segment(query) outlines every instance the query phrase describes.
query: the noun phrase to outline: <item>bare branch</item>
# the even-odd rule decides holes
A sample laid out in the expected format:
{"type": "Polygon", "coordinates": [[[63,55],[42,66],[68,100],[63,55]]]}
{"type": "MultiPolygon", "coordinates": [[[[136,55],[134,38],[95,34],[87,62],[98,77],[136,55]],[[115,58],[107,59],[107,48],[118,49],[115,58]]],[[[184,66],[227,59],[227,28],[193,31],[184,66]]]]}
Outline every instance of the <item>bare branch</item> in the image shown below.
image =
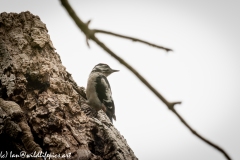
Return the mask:
{"type": "Polygon", "coordinates": [[[172,49],[168,48],[158,45],[145,41],[140,39],[127,36],[119,34],[114,33],[112,32],[101,30],[95,29],[94,32],[96,33],[100,33],[107,34],[123,38],[131,40],[135,42],[138,42],[146,44],[150,46],[165,50],[165,51],[170,52],[168,51],[173,51],[172,49]]]}
{"type": "Polygon", "coordinates": [[[90,39],[91,35],[95,34],[96,33],[100,33],[107,34],[123,38],[138,42],[146,44],[150,46],[165,50],[165,51],[169,52],[174,50],[165,47],[148,42],[140,39],[122,35],[111,32],[106,31],[102,30],[94,29],[96,30],[91,30],[89,29],[89,25],[91,21],[90,19],[87,23],[85,23],[80,19],[78,17],[70,5],[66,0],[61,0],[62,5],[64,6],[70,15],[74,20],[77,25],[86,36],[86,41],[89,48],[89,45],[87,40],[90,39]]]}
{"type": "Polygon", "coordinates": [[[231,160],[230,156],[225,152],[222,148],[208,140],[202,136],[191,127],[189,125],[179,114],[173,107],[173,111],[172,109],[173,112],[181,121],[193,134],[208,144],[213,147],[220,152],[223,153],[223,154],[227,160],[231,160]]]}
{"type": "MultiPolygon", "coordinates": [[[[166,105],[179,119],[193,134],[220,152],[228,159],[226,160],[231,160],[230,156],[221,148],[215,144],[211,142],[202,136],[193,129],[179,114],[174,108],[175,105],[177,104],[181,104],[181,102],[168,102],[152,85],[140,74],[130,65],[112,51],[103,43],[95,36],[95,33],[100,33],[99,30],[90,30],[88,27],[88,25],[82,22],[73,10],[67,0],[61,0],[62,5],[63,5],[69,14],[78,26],[86,36],[87,38],[92,40],[100,46],[100,47],[126,67],[136,76],[137,76],[140,81],[141,81],[166,105]]],[[[107,34],[115,35],[116,36],[133,40],[133,38],[116,34],[110,32],[104,31],[107,34]]],[[[100,30],[102,34],[104,32],[100,30]]],[[[145,40],[144,42],[141,43],[145,43],[145,40]]],[[[148,43],[147,41],[146,45],[148,43]]]]}

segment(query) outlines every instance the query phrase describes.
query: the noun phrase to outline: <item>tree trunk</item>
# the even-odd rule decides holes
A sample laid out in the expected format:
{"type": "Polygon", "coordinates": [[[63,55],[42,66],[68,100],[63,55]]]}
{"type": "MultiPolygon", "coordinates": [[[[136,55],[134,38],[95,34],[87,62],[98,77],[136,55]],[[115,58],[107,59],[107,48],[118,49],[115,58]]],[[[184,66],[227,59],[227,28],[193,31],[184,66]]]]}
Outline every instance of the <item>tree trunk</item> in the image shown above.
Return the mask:
{"type": "Polygon", "coordinates": [[[59,55],[56,53],[47,31],[46,25],[42,22],[38,16],[34,16],[30,12],[14,13],[0,13],[0,114],[0,152],[1,150],[0,158],[19,156],[22,150],[34,159],[43,159],[46,153],[54,159],[97,160],[109,159],[116,160],[133,160],[137,159],[136,157],[124,138],[112,124],[103,111],[97,112],[85,103],[86,99],[84,87],[78,87],[61,62],[59,55]]]}

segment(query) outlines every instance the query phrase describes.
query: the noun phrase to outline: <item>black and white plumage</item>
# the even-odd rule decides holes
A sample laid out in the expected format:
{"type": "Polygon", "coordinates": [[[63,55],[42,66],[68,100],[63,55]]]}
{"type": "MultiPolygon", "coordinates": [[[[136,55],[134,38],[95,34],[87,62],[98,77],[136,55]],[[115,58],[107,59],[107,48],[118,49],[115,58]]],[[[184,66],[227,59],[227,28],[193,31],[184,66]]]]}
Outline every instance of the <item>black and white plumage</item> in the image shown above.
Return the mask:
{"type": "Polygon", "coordinates": [[[112,94],[110,85],[107,79],[107,75],[108,76],[114,72],[116,72],[119,70],[114,70],[110,68],[107,64],[99,63],[99,64],[95,66],[89,76],[86,92],[87,99],[87,103],[98,111],[101,109],[105,112],[111,121],[112,123],[112,119],[116,120],[114,102],[112,98],[112,94]]]}

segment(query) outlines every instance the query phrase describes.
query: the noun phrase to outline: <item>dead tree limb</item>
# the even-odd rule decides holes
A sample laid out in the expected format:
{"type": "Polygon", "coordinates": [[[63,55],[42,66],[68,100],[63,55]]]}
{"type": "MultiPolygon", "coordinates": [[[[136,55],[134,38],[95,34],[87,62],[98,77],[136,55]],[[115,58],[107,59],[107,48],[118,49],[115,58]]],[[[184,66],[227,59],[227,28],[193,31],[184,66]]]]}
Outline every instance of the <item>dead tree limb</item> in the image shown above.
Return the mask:
{"type": "Polygon", "coordinates": [[[104,50],[109,54],[112,56],[127,68],[136,76],[137,76],[139,80],[151,90],[167,107],[172,111],[187,128],[196,136],[215,149],[222,153],[226,158],[226,159],[231,160],[230,156],[220,147],[217,145],[211,142],[202,136],[193,129],[173,107],[177,104],[181,104],[181,102],[170,102],[165,99],[147,80],[130,65],[120,57],[117,55],[112,51],[103,43],[95,36],[95,33],[102,33],[109,34],[123,38],[131,39],[134,40],[134,38],[131,38],[127,36],[124,36],[117,34],[105,31],[90,29],[88,28],[90,21],[89,21],[85,24],[77,15],[73,9],[70,5],[67,0],[61,0],[61,2],[63,6],[74,21],[76,24],[85,35],[86,39],[90,39],[92,40],[96,43],[104,50]]]}

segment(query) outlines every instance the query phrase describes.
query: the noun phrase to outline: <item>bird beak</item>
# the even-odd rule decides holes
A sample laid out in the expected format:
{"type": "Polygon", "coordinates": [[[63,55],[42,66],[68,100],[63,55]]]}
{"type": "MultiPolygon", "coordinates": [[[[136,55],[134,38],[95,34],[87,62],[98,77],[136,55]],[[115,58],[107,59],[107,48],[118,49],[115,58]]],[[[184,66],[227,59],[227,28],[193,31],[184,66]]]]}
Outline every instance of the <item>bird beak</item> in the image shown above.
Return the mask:
{"type": "Polygon", "coordinates": [[[118,72],[120,70],[116,70],[112,69],[112,72],[118,72]]]}

